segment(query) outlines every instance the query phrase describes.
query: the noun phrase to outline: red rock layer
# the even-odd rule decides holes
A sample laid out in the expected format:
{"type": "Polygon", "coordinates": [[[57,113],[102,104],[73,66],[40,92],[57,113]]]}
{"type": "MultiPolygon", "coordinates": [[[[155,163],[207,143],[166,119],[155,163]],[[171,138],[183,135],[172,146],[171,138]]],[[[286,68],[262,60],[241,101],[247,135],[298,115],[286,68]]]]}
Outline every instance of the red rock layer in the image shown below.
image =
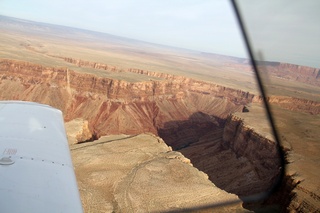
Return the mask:
{"type": "MultiPolygon", "coordinates": [[[[260,72],[266,72],[270,75],[286,79],[310,84],[320,86],[319,80],[320,76],[320,69],[311,67],[297,65],[285,63],[273,62],[260,62],[264,65],[259,65],[260,72]]],[[[194,82],[197,82],[195,80],[188,78],[165,73],[160,73],[146,70],[138,69],[131,68],[125,71],[118,68],[117,67],[99,63],[92,62],[69,58],[59,57],[66,61],[70,63],[76,64],[78,66],[90,67],[98,69],[102,69],[117,72],[130,72],[149,76],[156,77],[168,80],[187,82],[191,80],[194,82]]],[[[270,103],[275,103],[283,108],[288,109],[293,111],[304,112],[314,114],[320,114],[320,103],[315,101],[297,98],[280,96],[272,96],[267,98],[270,103]]],[[[242,70],[246,70],[251,71],[251,66],[245,65],[247,69],[244,68],[242,64],[233,63],[228,65],[235,67],[240,66],[242,70]]],[[[196,91],[206,93],[207,88],[198,88],[200,89],[195,89],[196,91]]],[[[260,96],[256,96],[254,100],[260,102],[262,101],[260,96]]],[[[248,98],[251,99],[250,95],[248,92],[248,98]]]]}
{"type": "Polygon", "coordinates": [[[263,71],[267,71],[269,75],[270,74],[272,75],[280,78],[292,80],[313,85],[320,86],[320,80],[319,82],[320,74],[320,69],[311,67],[297,65],[285,63],[271,62],[267,63],[267,62],[263,64],[265,65],[260,66],[260,70],[263,71]]]}
{"type": "MultiPolygon", "coordinates": [[[[269,96],[271,97],[267,97],[268,102],[271,103],[275,104],[283,108],[293,111],[309,113],[315,115],[319,114],[320,112],[320,102],[304,99],[282,96],[269,96]]],[[[262,102],[262,98],[259,96],[255,96],[255,97],[252,102],[262,102]]]]}
{"type": "MultiPolygon", "coordinates": [[[[248,159],[251,163],[255,169],[255,173],[259,178],[261,182],[256,184],[252,184],[246,189],[250,192],[263,192],[273,187],[271,186],[277,182],[277,178],[280,174],[281,162],[281,157],[279,151],[275,145],[275,142],[270,140],[254,131],[253,129],[245,125],[241,118],[233,115],[228,117],[224,130],[223,135],[223,146],[234,151],[235,154],[239,157],[244,157],[248,159]]],[[[233,189],[234,191],[239,190],[237,189],[233,189]]]]}
{"type": "Polygon", "coordinates": [[[45,67],[25,62],[2,59],[0,63],[0,99],[5,100],[11,99],[33,101],[48,104],[62,110],[67,121],[77,118],[82,118],[89,121],[89,127],[96,136],[111,134],[136,134],[144,132],[150,132],[157,133],[160,128],[164,132],[169,129],[176,128],[182,123],[187,126],[196,123],[200,126],[215,125],[219,125],[219,119],[224,119],[230,112],[241,111],[244,105],[252,101],[254,95],[249,93],[183,77],[177,77],[160,81],[132,82],[101,77],[91,74],[77,72],[63,68],[45,67]],[[199,112],[207,115],[200,116],[199,112]]]}

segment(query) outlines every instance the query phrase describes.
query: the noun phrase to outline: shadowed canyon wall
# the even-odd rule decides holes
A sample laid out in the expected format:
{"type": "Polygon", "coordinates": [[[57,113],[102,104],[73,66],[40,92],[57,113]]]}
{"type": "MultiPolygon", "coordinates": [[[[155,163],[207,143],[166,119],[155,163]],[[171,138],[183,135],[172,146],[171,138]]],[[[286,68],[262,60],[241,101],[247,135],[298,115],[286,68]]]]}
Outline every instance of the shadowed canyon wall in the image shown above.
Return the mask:
{"type": "Polygon", "coordinates": [[[266,191],[271,188],[272,184],[276,182],[275,178],[280,175],[281,159],[279,155],[279,151],[275,145],[275,142],[261,135],[256,132],[251,128],[249,126],[245,125],[242,119],[236,116],[230,116],[227,120],[224,130],[223,137],[223,146],[229,149],[233,150],[237,158],[244,157],[248,159],[252,163],[253,167],[259,169],[252,169],[257,177],[256,185],[251,183],[256,181],[252,179],[250,180],[251,184],[246,187],[246,191],[247,189],[249,194],[249,192],[259,192],[266,191]],[[261,185],[262,179],[264,183],[268,183],[270,184],[261,185]]]}
{"type": "Polygon", "coordinates": [[[267,191],[277,182],[277,178],[280,174],[281,160],[279,153],[275,145],[275,142],[259,134],[245,124],[242,119],[231,114],[226,120],[224,126],[213,128],[209,131],[203,132],[197,141],[179,150],[183,154],[193,162],[194,166],[208,174],[211,181],[221,188],[228,192],[236,194],[240,196],[246,196],[256,194],[267,191]]]}
{"type": "MultiPolygon", "coordinates": [[[[224,190],[243,196],[253,193],[258,193],[270,187],[278,175],[279,163],[273,142],[266,139],[241,124],[240,120],[229,114],[243,111],[245,105],[252,102],[256,96],[247,92],[242,91],[188,78],[165,74],[147,73],[162,78],[157,81],[153,80],[141,82],[130,82],[101,77],[92,74],[76,72],[69,69],[45,67],[25,62],[2,59],[0,63],[0,100],[20,100],[33,101],[51,105],[63,111],[66,122],[81,118],[85,123],[91,133],[88,137],[92,139],[98,138],[103,135],[114,134],[138,134],[146,132],[151,132],[162,137],[167,144],[180,151],[189,158],[196,167],[208,174],[211,181],[224,190]]],[[[141,70],[136,74],[147,74],[141,70]]]]}

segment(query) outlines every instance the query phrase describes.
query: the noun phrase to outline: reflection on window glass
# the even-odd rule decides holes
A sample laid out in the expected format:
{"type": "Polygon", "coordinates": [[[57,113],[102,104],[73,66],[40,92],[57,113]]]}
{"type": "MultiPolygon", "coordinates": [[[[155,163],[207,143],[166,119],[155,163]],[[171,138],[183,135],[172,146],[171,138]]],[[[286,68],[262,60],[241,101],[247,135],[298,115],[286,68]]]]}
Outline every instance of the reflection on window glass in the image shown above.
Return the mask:
{"type": "Polygon", "coordinates": [[[289,1],[285,0],[264,2],[239,0],[238,3],[255,59],[258,65],[258,70],[261,74],[277,129],[286,154],[287,168],[281,189],[277,196],[278,202],[286,204],[281,210],[303,212],[313,212],[318,210],[320,205],[318,198],[319,194],[319,158],[320,146],[319,142],[320,112],[320,64],[318,51],[320,47],[319,41],[320,31],[320,26],[318,10],[320,6],[319,1],[289,1]],[[290,189],[286,197],[281,193],[284,188],[290,189]]]}
{"type": "MultiPolygon", "coordinates": [[[[276,210],[287,208],[274,197],[263,203],[259,199],[265,199],[278,181],[283,167],[265,110],[238,23],[230,2],[216,0],[190,1],[156,1],[138,0],[134,2],[126,0],[114,2],[96,1],[89,5],[85,1],[53,3],[36,0],[27,3],[3,0],[1,4],[0,93],[0,100],[24,100],[48,104],[63,111],[68,140],[83,206],[84,212],[148,212],[181,211],[209,208],[220,208],[225,211],[241,211],[257,208],[276,210]],[[258,199],[261,206],[256,205],[258,199]]],[[[287,113],[294,113],[289,101],[300,100],[293,105],[304,107],[300,113],[309,113],[309,109],[299,96],[312,95],[313,84],[303,87],[311,78],[304,77],[294,81],[290,73],[291,68],[303,73],[303,68],[292,65],[290,61],[266,62],[270,81],[275,79],[276,84],[266,83],[269,89],[280,92],[268,100],[287,113]],[[281,86],[284,81],[289,82],[287,87],[281,86]],[[286,92],[297,96],[285,96],[286,92]],[[278,69],[285,74],[279,76],[278,69]]],[[[279,197],[285,197],[287,192],[280,192],[279,197]]],[[[268,58],[263,49],[257,48],[268,58]]],[[[318,105],[312,107],[316,112],[318,105]]],[[[242,7],[241,12],[248,13],[242,7]]]]}

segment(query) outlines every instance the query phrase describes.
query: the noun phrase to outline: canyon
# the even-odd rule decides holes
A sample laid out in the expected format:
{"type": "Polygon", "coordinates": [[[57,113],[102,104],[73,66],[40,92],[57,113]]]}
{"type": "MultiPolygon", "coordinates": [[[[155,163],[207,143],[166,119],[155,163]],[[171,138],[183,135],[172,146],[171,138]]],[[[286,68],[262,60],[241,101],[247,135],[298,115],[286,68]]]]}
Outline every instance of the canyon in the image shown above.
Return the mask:
{"type": "Polygon", "coordinates": [[[319,157],[318,129],[320,121],[319,69],[277,62],[265,62],[259,65],[263,72],[268,73],[269,81],[264,82],[268,95],[267,99],[271,107],[285,157],[277,146],[267,118],[261,97],[257,89],[254,76],[247,60],[226,56],[165,47],[118,37],[59,26],[49,25],[0,17],[2,46],[0,50],[0,100],[20,100],[38,102],[58,108],[63,112],[68,139],[84,210],[88,212],[157,211],[205,211],[212,209],[225,212],[257,210],[315,212],[319,207],[319,157]],[[273,191],[274,185],[280,185],[277,192],[273,191]]]}
{"type": "Polygon", "coordinates": [[[130,134],[135,134],[147,131],[154,133],[176,126],[169,121],[185,121],[189,119],[189,123],[203,121],[203,125],[212,124],[219,126],[222,119],[226,118],[229,113],[242,110],[245,104],[251,102],[254,96],[250,93],[228,88],[214,84],[199,81],[183,77],[177,77],[170,80],[139,82],[128,82],[120,80],[105,78],[85,73],[79,73],[66,69],[50,68],[28,63],[9,60],[0,60],[2,99],[23,100],[31,100],[47,104],[62,110],[65,116],[65,120],[69,121],[80,117],[89,122],[91,132],[98,137],[102,135],[119,133],[130,134]],[[10,85],[17,84],[13,89],[10,85]]]}
{"type": "MultiPolygon", "coordinates": [[[[63,111],[66,123],[70,146],[75,150],[85,142],[96,140],[106,135],[138,135],[144,133],[149,133],[162,138],[169,148],[180,152],[191,161],[193,166],[206,173],[209,179],[219,188],[242,197],[265,192],[272,188],[281,174],[281,159],[273,138],[262,135],[271,130],[259,132],[257,127],[251,127],[243,122],[240,114],[247,114],[248,105],[253,103],[261,104],[261,97],[251,93],[185,77],[131,69],[127,71],[159,78],[154,80],[131,82],[103,77],[88,73],[81,73],[65,68],[48,67],[21,61],[2,59],[0,63],[0,84],[2,100],[19,100],[34,101],[51,105],[63,111]]],[[[308,101],[308,108],[299,106],[305,106],[305,101],[298,99],[285,99],[278,97],[268,98],[271,103],[277,102],[280,106],[291,101],[297,103],[291,110],[319,114],[319,102],[308,101]]],[[[79,154],[74,157],[78,158],[83,154],[79,154]]],[[[266,123],[266,118],[260,119],[266,123]]]]}

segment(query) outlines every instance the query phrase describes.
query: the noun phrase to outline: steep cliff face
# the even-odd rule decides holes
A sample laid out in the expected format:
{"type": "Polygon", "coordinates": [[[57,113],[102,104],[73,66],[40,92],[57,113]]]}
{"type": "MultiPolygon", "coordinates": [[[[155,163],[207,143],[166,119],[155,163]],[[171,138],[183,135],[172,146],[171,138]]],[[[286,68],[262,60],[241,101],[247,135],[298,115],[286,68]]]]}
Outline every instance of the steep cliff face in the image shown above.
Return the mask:
{"type": "MultiPolygon", "coordinates": [[[[292,150],[286,149],[286,172],[278,190],[264,201],[253,204],[244,204],[247,209],[263,209],[269,205],[277,206],[280,212],[316,212],[319,208],[319,194],[317,188],[319,174],[317,170],[318,166],[315,161],[309,162],[309,159],[317,158],[308,148],[308,143],[312,143],[307,139],[298,142],[304,149],[308,150],[307,155],[303,152],[299,151],[297,145],[291,136],[292,150]],[[303,162],[298,161],[303,160],[303,162]]],[[[245,171],[251,171],[254,167],[255,174],[260,178],[257,178],[253,175],[246,180],[249,184],[249,192],[257,192],[269,189],[275,182],[280,171],[280,158],[272,140],[262,136],[253,129],[247,124],[247,120],[243,120],[237,116],[233,115],[227,119],[223,132],[222,141],[223,146],[232,150],[239,158],[248,160],[244,165],[252,166],[250,170],[243,166],[238,168],[237,172],[242,180],[250,176],[242,175],[245,171]]],[[[230,189],[226,188],[227,191],[242,195],[243,185],[238,186],[230,189]]],[[[285,117],[285,121],[290,123],[290,117],[285,117]]],[[[298,130],[292,127],[289,131],[295,132],[298,130]]],[[[317,150],[316,146],[312,146],[312,150],[317,150]]],[[[225,176],[224,181],[230,181],[225,176]]],[[[282,131],[281,137],[286,135],[282,131]]],[[[229,158],[225,160],[228,162],[229,158]]],[[[226,183],[221,181],[222,184],[226,183]]]]}
{"type": "MultiPolygon", "coordinates": [[[[131,72],[160,78],[160,80],[130,82],[98,76],[93,74],[76,72],[65,68],[59,68],[45,67],[25,62],[1,59],[0,64],[0,100],[14,99],[32,101],[48,104],[62,110],[65,116],[65,120],[75,129],[75,137],[84,142],[90,137],[96,139],[103,135],[120,134],[126,134],[133,135],[146,132],[150,132],[160,136],[169,145],[179,150],[189,158],[195,166],[209,175],[210,180],[223,189],[241,196],[258,193],[270,188],[278,177],[280,164],[278,153],[272,141],[260,135],[245,125],[241,119],[235,116],[228,116],[234,112],[241,112],[246,104],[261,100],[250,93],[188,78],[171,75],[132,69],[124,72],[131,72]],[[81,119],[79,132],[76,125],[79,118],[81,119]],[[193,152],[196,148],[198,153],[193,152]]],[[[89,65],[97,68],[101,65],[89,65]]],[[[317,109],[310,112],[318,113],[317,109]]]]}
{"type": "MultiPolygon", "coordinates": [[[[313,115],[316,115],[320,113],[320,102],[305,99],[301,99],[292,97],[282,96],[271,96],[266,98],[269,103],[275,104],[285,109],[287,109],[293,111],[300,112],[309,113],[313,115]]],[[[257,102],[262,103],[262,98],[259,96],[255,96],[253,100],[253,102],[257,102]]]]}
{"type": "MultiPolygon", "coordinates": [[[[274,62],[260,62],[258,68],[262,71],[267,71],[269,75],[272,75],[281,78],[293,80],[300,82],[306,83],[319,86],[320,85],[318,80],[320,77],[320,69],[311,67],[303,66],[293,64],[274,62]]],[[[67,62],[74,64],[80,67],[91,67],[97,69],[101,69],[113,71],[118,72],[125,72],[123,70],[115,66],[99,63],[70,58],[57,56],[51,56],[54,57],[61,58],[67,62]]],[[[167,74],[154,72],[146,70],[136,69],[131,68],[125,71],[131,72],[152,76],[156,76],[164,78],[171,79],[175,77],[174,75],[167,74]]],[[[251,71],[252,69],[248,63],[249,62],[245,61],[239,64],[234,63],[229,65],[240,68],[241,66],[241,70],[251,71]],[[245,66],[242,65],[245,64],[245,66]]]]}
{"type": "Polygon", "coordinates": [[[320,74],[320,69],[312,67],[296,65],[294,64],[275,62],[259,62],[259,70],[263,72],[268,72],[269,75],[272,75],[281,78],[294,81],[305,83],[317,86],[320,86],[320,80],[319,82],[320,74]]]}
{"type": "MultiPolygon", "coordinates": [[[[257,61],[258,66],[258,70],[261,72],[267,72],[269,76],[273,76],[277,78],[300,82],[309,84],[310,85],[320,86],[320,69],[318,68],[311,67],[298,65],[294,64],[275,62],[261,61],[257,61]]],[[[243,70],[252,71],[252,67],[248,61],[246,60],[242,60],[244,61],[238,61],[238,64],[234,63],[231,63],[230,66],[243,70]]]]}
{"type": "MultiPolygon", "coordinates": [[[[278,151],[274,141],[262,136],[255,131],[244,123],[242,119],[233,115],[228,117],[224,128],[223,137],[223,146],[229,149],[233,150],[237,157],[243,157],[247,159],[251,163],[254,168],[255,174],[259,177],[260,181],[255,184],[250,184],[249,187],[250,187],[249,191],[258,193],[270,189],[277,179],[277,178],[280,173],[281,162],[281,158],[278,151]]],[[[247,179],[250,181],[250,178],[247,179]]]]}
{"type": "MultiPolygon", "coordinates": [[[[160,133],[165,137],[166,133],[182,126],[186,127],[195,124],[205,128],[214,125],[220,125],[220,120],[225,119],[228,114],[237,111],[241,111],[244,105],[250,102],[254,96],[249,93],[195,80],[182,77],[177,77],[156,81],[132,82],[101,77],[86,73],[81,73],[62,68],[50,68],[24,62],[2,59],[0,63],[1,92],[0,99],[4,100],[13,99],[33,101],[48,104],[62,110],[66,121],[81,118],[88,121],[92,134],[98,136],[112,134],[136,134],[145,132],[160,133]]],[[[186,144],[178,144],[183,147],[186,144]]]]}
{"type": "Polygon", "coordinates": [[[294,111],[310,113],[311,114],[316,115],[320,113],[320,102],[313,101],[304,99],[300,99],[291,97],[284,97],[278,96],[276,97],[272,96],[268,98],[268,102],[270,103],[274,103],[282,107],[283,108],[288,109],[294,111]]]}

